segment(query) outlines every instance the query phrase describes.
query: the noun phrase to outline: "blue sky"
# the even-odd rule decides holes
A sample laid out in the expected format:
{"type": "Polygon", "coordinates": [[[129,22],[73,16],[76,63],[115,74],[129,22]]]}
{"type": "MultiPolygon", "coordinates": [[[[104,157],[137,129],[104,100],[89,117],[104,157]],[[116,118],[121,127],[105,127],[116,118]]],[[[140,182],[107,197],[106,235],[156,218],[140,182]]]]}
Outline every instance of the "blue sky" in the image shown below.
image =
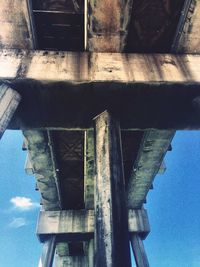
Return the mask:
{"type": "MultiPolygon", "coordinates": [[[[154,189],[148,194],[146,207],[148,210],[149,218],[151,225],[151,232],[145,242],[145,246],[151,267],[200,267],[200,178],[200,133],[195,131],[188,132],[177,132],[176,136],[173,142],[173,151],[168,153],[166,158],[167,170],[164,175],[157,176],[154,183],[154,189]]],[[[20,132],[8,131],[7,130],[0,142],[0,176],[1,180],[0,187],[0,230],[1,228],[0,243],[1,250],[0,257],[0,267],[37,267],[41,250],[41,246],[35,235],[36,223],[39,207],[39,193],[34,190],[35,186],[34,177],[25,175],[24,167],[26,152],[22,152],[21,148],[23,140],[20,132]]]]}
{"type": "Polygon", "coordinates": [[[154,189],[148,195],[146,208],[148,209],[149,217],[151,225],[151,232],[145,243],[146,249],[151,266],[156,267],[200,267],[200,132],[194,131],[188,132],[177,132],[172,144],[173,148],[172,152],[168,152],[165,160],[167,165],[167,169],[164,175],[158,175],[155,180],[154,185],[154,189]]]}
{"type": "Polygon", "coordinates": [[[36,224],[39,207],[39,193],[34,190],[35,186],[34,178],[25,174],[24,168],[26,153],[21,150],[23,141],[21,132],[15,131],[6,131],[0,142],[0,177],[1,181],[0,186],[0,230],[1,228],[0,243],[1,250],[0,257],[0,267],[36,267],[38,263],[41,250],[41,246],[35,234],[36,224]]]}

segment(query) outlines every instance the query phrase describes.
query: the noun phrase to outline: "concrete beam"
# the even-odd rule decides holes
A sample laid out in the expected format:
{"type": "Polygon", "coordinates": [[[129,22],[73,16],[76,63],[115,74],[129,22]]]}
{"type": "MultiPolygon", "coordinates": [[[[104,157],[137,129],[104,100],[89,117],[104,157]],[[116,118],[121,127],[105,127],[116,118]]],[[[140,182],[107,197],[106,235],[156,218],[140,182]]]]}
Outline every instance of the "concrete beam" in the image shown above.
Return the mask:
{"type": "Polygon", "coordinates": [[[99,267],[103,266],[108,267],[119,267],[123,265],[128,267],[131,266],[129,246],[128,225],[128,220],[125,199],[125,185],[123,167],[120,128],[119,123],[113,119],[109,113],[106,111],[95,118],[95,167],[96,165],[95,195],[95,267],[99,267]]]}
{"type": "MultiPolygon", "coordinates": [[[[163,159],[172,141],[175,131],[153,130],[149,130],[144,133],[144,136],[140,145],[139,151],[137,159],[134,164],[131,176],[129,179],[129,183],[127,187],[127,207],[131,209],[138,208],[142,206],[149,190],[149,189],[153,189],[153,181],[157,173],[160,174],[164,173],[166,167],[163,161],[163,159]]],[[[94,134],[92,130],[88,130],[85,135],[85,179],[84,177],[85,185],[84,193],[85,195],[85,207],[88,209],[94,209],[94,181],[95,177],[94,164],[94,134]]]]}
{"type": "Polygon", "coordinates": [[[134,84],[138,83],[142,83],[146,84],[150,83],[154,84],[162,82],[163,83],[183,83],[192,82],[196,83],[200,81],[199,72],[200,56],[187,54],[183,55],[161,54],[134,54],[112,53],[63,52],[41,51],[11,50],[4,49],[0,51],[0,79],[31,79],[47,83],[62,82],[74,84],[79,84],[90,83],[94,84],[98,82],[119,82],[123,84],[128,83],[134,84]],[[44,70],[48,67],[48,72],[44,70]]]}
{"type": "Polygon", "coordinates": [[[58,173],[58,168],[56,160],[55,151],[55,149],[52,136],[51,131],[47,130],[48,141],[49,151],[50,149],[50,154],[52,165],[52,166],[54,177],[56,187],[57,195],[58,193],[59,205],[60,209],[64,209],[63,196],[63,194],[61,186],[60,179],[58,173]]]}
{"type": "Polygon", "coordinates": [[[55,172],[53,166],[51,155],[50,147],[49,145],[47,131],[31,130],[23,131],[24,136],[26,141],[30,160],[32,164],[32,170],[37,182],[37,186],[40,191],[42,199],[42,203],[45,210],[59,210],[60,208],[59,196],[58,193],[55,180],[55,172]]]}
{"type": "MultiPolygon", "coordinates": [[[[46,237],[53,234],[60,235],[64,235],[63,242],[67,242],[71,240],[72,236],[76,239],[81,241],[90,239],[94,233],[94,210],[68,210],[66,211],[41,211],[38,218],[37,229],[37,234],[40,240],[44,241],[46,237]]],[[[143,209],[139,210],[129,210],[128,220],[129,228],[129,232],[134,233],[138,233],[143,239],[147,236],[150,231],[150,227],[149,225],[148,218],[146,210],[143,209]]]]}
{"type": "Polygon", "coordinates": [[[94,0],[88,0],[88,11],[89,9],[88,16],[88,47],[89,51],[108,52],[118,52],[123,50],[126,44],[126,40],[128,33],[128,29],[130,18],[131,17],[133,0],[115,0],[117,1],[107,0],[100,1],[94,0]]]}
{"type": "Polygon", "coordinates": [[[158,130],[151,130],[145,132],[142,142],[141,142],[137,158],[134,164],[133,169],[127,188],[127,202],[128,208],[136,209],[141,208],[155,177],[159,170],[162,163],[164,157],[170,145],[175,133],[174,131],[158,130]]]}
{"type": "Polygon", "coordinates": [[[174,131],[156,130],[152,130],[150,131],[146,131],[140,146],[137,158],[134,164],[133,169],[127,188],[127,198],[128,208],[136,209],[141,208],[155,177],[159,170],[162,163],[164,157],[170,145],[175,133],[174,131]]]}
{"type": "Polygon", "coordinates": [[[11,86],[21,94],[23,101],[9,127],[14,128],[40,128],[44,127],[84,129],[92,127],[92,118],[99,114],[105,109],[109,109],[120,122],[122,129],[147,129],[151,128],[164,129],[200,129],[199,115],[200,91],[200,56],[186,55],[148,55],[108,53],[83,53],[47,52],[37,51],[33,52],[2,50],[0,54],[0,80],[10,80],[11,86]]]}
{"type": "Polygon", "coordinates": [[[21,100],[21,95],[20,97],[19,93],[12,89],[8,86],[4,84],[3,83],[0,87],[0,138],[1,138],[3,134],[11,120],[11,119],[19,104],[21,100]]]}
{"type": "Polygon", "coordinates": [[[200,8],[200,1],[192,0],[185,0],[185,1],[178,25],[177,32],[174,39],[174,43],[172,49],[174,52],[185,53],[199,54],[200,52],[200,48],[199,44],[200,40],[200,20],[199,16],[200,8]]]}

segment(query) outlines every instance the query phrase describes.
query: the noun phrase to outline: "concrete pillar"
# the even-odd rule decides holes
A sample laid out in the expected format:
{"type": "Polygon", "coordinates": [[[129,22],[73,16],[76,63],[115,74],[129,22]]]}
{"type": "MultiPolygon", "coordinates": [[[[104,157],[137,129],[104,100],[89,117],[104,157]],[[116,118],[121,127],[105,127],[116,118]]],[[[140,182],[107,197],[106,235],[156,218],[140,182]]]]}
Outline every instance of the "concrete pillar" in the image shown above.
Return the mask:
{"type": "Polygon", "coordinates": [[[9,123],[14,113],[18,106],[21,99],[20,95],[16,91],[12,89],[8,86],[4,84],[3,83],[0,87],[0,138],[1,138],[9,123]]]}
{"type": "Polygon", "coordinates": [[[88,267],[87,261],[87,257],[83,255],[77,256],[61,256],[57,255],[56,254],[54,267],[88,267]]]}
{"type": "Polygon", "coordinates": [[[94,267],[94,239],[91,239],[88,243],[88,267],[94,267]]]}
{"type": "Polygon", "coordinates": [[[138,234],[132,234],[131,237],[131,243],[135,260],[136,264],[137,267],[150,267],[149,264],[147,256],[145,250],[143,242],[141,238],[138,234]]]}
{"type": "Polygon", "coordinates": [[[84,254],[87,255],[87,263],[88,265],[86,266],[90,267],[94,267],[94,240],[93,238],[89,240],[84,242],[83,246],[84,250],[84,254]]]}
{"type": "Polygon", "coordinates": [[[52,267],[53,265],[54,256],[55,252],[56,242],[56,235],[52,235],[44,242],[42,254],[39,262],[39,266],[37,267],[52,267]]]}
{"type": "Polygon", "coordinates": [[[95,196],[95,267],[120,267],[124,266],[131,267],[129,243],[127,211],[125,203],[125,197],[124,180],[122,156],[121,145],[120,127],[118,123],[112,119],[109,113],[106,111],[95,118],[95,139],[96,161],[96,173],[95,196]]]}
{"type": "Polygon", "coordinates": [[[95,178],[94,159],[94,131],[92,130],[86,130],[85,133],[84,151],[84,155],[85,159],[84,160],[84,196],[85,208],[88,209],[94,209],[94,182],[95,178]]]}

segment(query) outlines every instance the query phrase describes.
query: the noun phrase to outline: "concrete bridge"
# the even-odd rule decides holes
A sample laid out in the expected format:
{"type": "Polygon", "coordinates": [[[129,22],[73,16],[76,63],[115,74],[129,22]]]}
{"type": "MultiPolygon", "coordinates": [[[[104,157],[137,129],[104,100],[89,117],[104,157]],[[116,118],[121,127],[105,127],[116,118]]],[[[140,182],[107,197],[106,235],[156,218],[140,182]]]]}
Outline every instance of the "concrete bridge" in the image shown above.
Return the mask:
{"type": "Polygon", "coordinates": [[[200,129],[200,33],[200,1],[174,1],[100,0],[77,1],[51,0],[40,1],[20,0],[6,0],[1,3],[0,16],[1,26],[0,35],[0,136],[7,128],[22,130],[24,137],[24,147],[27,151],[26,173],[35,175],[37,189],[41,195],[41,207],[37,229],[39,240],[44,244],[39,267],[57,267],[80,266],[94,267],[131,267],[129,241],[131,243],[137,267],[149,267],[143,243],[150,231],[147,212],[143,207],[149,190],[153,188],[153,181],[157,173],[165,170],[163,159],[169,149],[176,130],[193,129],[200,129]]]}

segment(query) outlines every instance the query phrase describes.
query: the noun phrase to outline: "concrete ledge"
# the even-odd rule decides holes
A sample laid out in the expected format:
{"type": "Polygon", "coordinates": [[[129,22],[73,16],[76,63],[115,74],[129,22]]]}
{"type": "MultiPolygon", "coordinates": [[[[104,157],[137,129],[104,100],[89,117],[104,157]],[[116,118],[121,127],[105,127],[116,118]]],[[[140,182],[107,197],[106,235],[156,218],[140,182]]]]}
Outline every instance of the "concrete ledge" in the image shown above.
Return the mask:
{"type": "MultiPolygon", "coordinates": [[[[94,210],[70,210],[64,211],[40,211],[38,220],[36,233],[42,243],[49,235],[56,234],[59,241],[65,240],[65,242],[72,241],[82,241],[87,240],[93,237],[94,231],[94,210]]],[[[146,237],[150,231],[150,228],[146,209],[142,209],[140,210],[129,210],[128,215],[129,213],[129,233],[139,233],[143,239],[146,237]]]]}
{"type": "Polygon", "coordinates": [[[200,55],[136,54],[110,53],[79,53],[36,51],[2,50],[0,54],[0,79],[19,92],[22,97],[18,110],[9,127],[15,129],[46,128],[86,129],[92,127],[92,119],[105,110],[109,110],[120,123],[122,129],[147,129],[151,128],[162,129],[200,129],[199,115],[200,111],[200,55]]]}

